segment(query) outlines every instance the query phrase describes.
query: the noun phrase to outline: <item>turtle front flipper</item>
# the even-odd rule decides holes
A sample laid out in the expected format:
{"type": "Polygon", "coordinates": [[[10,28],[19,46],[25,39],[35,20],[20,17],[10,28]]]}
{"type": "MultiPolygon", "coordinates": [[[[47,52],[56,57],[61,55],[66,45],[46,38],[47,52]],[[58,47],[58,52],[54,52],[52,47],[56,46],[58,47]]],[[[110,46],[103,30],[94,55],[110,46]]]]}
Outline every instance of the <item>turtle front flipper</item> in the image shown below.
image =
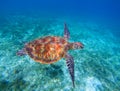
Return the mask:
{"type": "Polygon", "coordinates": [[[75,87],[74,80],[74,60],[72,56],[68,54],[66,56],[66,63],[71,77],[73,85],[73,87],[75,87]]]}
{"type": "Polygon", "coordinates": [[[70,37],[70,33],[66,23],[64,25],[64,37],[67,41],[70,37]]]}
{"type": "Polygon", "coordinates": [[[20,50],[16,53],[19,57],[20,56],[26,55],[26,53],[25,48],[24,48],[20,50]]]}

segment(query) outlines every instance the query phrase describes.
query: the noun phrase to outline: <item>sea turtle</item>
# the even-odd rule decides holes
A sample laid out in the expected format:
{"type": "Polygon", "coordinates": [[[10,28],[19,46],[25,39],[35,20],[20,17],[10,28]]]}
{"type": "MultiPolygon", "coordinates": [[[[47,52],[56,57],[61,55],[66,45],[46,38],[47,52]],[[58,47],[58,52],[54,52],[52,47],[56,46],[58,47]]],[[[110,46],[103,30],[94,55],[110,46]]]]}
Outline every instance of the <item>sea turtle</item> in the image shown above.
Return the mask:
{"type": "Polygon", "coordinates": [[[64,27],[64,37],[52,36],[48,36],[41,38],[35,40],[30,42],[26,43],[23,49],[18,51],[17,54],[18,55],[20,56],[28,54],[26,55],[28,55],[34,60],[37,62],[39,62],[43,64],[51,64],[55,62],[56,62],[62,58],[65,58],[66,59],[66,63],[70,74],[72,80],[73,86],[75,86],[74,83],[74,61],[73,57],[69,54],[67,52],[68,50],[75,49],[81,49],[83,48],[83,44],[79,42],[72,43],[68,42],[69,37],[70,39],[70,34],[67,26],[65,22],[64,27]]]}

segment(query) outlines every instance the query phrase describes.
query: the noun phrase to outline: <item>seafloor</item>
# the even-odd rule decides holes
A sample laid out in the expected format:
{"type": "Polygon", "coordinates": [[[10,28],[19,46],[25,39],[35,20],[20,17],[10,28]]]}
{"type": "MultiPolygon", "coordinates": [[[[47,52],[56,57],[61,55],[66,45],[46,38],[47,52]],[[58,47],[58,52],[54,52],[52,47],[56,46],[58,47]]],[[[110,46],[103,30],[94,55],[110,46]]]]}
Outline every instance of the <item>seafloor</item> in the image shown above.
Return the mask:
{"type": "Polygon", "coordinates": [[[120,40],[112,34],[112,30],[106,27],[101,24],[95,22],[70,19],[58,18],[49,18],[49,19],[37,17],[20,16],[16,15],[14,16],[0,16],[0,91],[120,91],[120,40]],[[70,35],[70,42],[81,41],[84,45],[84,49],[82,50],[73,50],[68,52],[72,55],[73,55],[75,62],[75,88],[73,89],[72,83],[66,65],[65,59],[62,59],[52,65],[46,65],[38,63],[34,61],[28,56],[23,56],[21,57],[16,55],[16,52],[24,46],[24,43],[43,36],[52,35],[63,36],[63,28],[64,21],[66,21],[68,25],[71,34],[70,35]]]}

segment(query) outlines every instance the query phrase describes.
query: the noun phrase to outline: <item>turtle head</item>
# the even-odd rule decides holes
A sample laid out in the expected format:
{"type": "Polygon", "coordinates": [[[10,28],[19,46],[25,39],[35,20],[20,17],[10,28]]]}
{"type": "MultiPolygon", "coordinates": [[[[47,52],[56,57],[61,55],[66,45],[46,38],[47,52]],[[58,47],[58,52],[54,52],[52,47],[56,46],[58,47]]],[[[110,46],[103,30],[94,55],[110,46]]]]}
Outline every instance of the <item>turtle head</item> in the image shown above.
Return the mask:
{"type": "Polygon", "coordinates": [[[76,43],[71,43],[72,50],[73,49],[81,49],[85,46],[83,44],[79,42],[74,42],[76,43]]]}

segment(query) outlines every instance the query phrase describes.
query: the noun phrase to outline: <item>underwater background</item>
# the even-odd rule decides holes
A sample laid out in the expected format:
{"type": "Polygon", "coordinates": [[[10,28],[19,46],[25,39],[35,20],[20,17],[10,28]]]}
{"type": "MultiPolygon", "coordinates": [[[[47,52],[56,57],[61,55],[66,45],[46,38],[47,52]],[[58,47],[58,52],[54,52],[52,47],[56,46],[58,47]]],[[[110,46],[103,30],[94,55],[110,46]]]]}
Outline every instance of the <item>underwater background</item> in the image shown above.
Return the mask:
{"type": "Polygon", "coordinates": [[[120,91],[120,1],[118,0],[0,0],[0,91],[120,91]],[[84,45],[84,49],[80,50],[72,50],[68,52],[74,57],[75,69],[75,88],[73,88],[71,80],[66,64],[65,59],[62,59],[52,65],[47,65],[38,63],[33,60],[28,56],[17,56],[15,53],[23,47],[25,43],[41,37],[49,35],[51,36],[55,35],[56,36],[63,36],[64,22],[66,22],[68,26],[70,33],[70,37],[69,41],[74,42],[81,41],[84,45]]]}

